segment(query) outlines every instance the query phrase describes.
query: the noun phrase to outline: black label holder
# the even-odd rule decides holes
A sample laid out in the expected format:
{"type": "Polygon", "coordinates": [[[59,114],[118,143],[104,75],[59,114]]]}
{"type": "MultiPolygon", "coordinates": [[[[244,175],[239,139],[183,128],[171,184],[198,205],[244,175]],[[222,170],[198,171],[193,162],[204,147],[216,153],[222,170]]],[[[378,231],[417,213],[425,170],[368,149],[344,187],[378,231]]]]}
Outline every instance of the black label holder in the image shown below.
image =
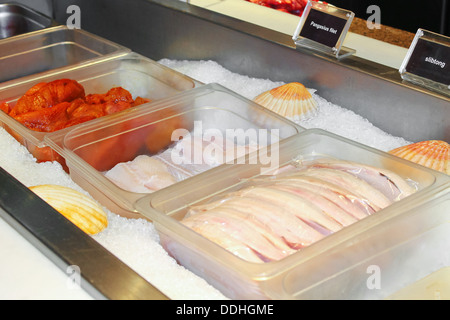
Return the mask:
{"type": "Polygon", "coordinates": [[[414,39],[400,68],[399,72],[403,80],[407,81],[445,95],[450,97],[450,38],[433,32],[422,29],[418,29],[414,39]]]}
{"type": "Polygon", "coordinates": [[[355,50],[342,46],[349,29],[355,15],[353,12],[336,7],[325,3],[308,1],[301,19],[293,36],[293,40],[298,48],[306,48],[338,59],[342,59],[355,53],[355,50]]]}

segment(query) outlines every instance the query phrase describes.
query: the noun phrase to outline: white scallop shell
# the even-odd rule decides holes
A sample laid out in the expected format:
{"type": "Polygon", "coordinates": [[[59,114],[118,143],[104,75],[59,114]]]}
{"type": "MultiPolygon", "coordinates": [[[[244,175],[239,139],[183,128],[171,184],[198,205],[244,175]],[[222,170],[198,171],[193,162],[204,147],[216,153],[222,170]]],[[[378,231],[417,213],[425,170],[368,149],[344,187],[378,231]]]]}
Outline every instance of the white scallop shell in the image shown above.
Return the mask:
{"type": "Polygon", "coordinates": [[[108,225],[107,214],[100,205],[88,196],[70,188],[57,185],[41,185],[30,187],[30,188],[34,193],[46,202],[57,211],[82,230],[88,234],[93,235],[98,233],[105,229],[108,225]]]}
{"type": "Polygon", "coordinates": [[[318,106],[317,102],[314,99],[311,94],[303,84],[296,82],[292,82],[265,92],[257,96],[254,100],[255,102],[276,113],[292,120],[302,120],[305,116],[312,115],[317,110],[318,106]]]}

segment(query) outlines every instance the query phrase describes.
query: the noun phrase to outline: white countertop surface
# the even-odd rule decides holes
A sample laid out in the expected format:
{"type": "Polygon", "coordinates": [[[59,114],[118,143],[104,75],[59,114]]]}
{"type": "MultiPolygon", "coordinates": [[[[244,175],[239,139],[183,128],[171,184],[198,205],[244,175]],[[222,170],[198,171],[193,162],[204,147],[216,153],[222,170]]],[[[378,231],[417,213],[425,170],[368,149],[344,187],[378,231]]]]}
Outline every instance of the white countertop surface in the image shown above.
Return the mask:
{"type": "MultiPolygon", "coordinates": [[[[190,4],[209,9],[209,10],[256,24],[279,32],[293,36],[300,21],[300,17],[275,10],[242,0],[189,0],[190,4]]],[[[408,49],[390,44],[353,33],[349,32],[343,45],[349,48],[356,50],[356,56],[398,69],[399,69],[407,53],[408,49]]]]}
{"type": "MultiPolygon", "coordinates": [[[[44,255],[0,217],[0,256],[5,257],[0,264],[0,299],[7,300],[19,299],[24,300],[32,299],[45,300],[64,300],[93,299],[84,289],[74,287],[68,283],[69,279],[68,275],[54,264],[44,255]]],[[[191,4],[204,7],[212,10],[292,35],[299,21],[297,17],[259,6],[240,0],[227,0],[223,1],[213,0],[192,0],[191,4]]],[[[398,69],[403,60],[407,50],[402,48],[391,45],[354,34],[349,34],[344,45],[357,50],[357,55],[398,69]]]]}
{"type": "Polygon", "coordinates": [[[2,258],[2,263],[0,263],[0,299],[5,300],[92,300],[91,296],[81,288],[73,285],[70,281],[69,275],[59,268],[4,220],[0,218],[0,257],[7,257],[7,259],[2,258]]]}

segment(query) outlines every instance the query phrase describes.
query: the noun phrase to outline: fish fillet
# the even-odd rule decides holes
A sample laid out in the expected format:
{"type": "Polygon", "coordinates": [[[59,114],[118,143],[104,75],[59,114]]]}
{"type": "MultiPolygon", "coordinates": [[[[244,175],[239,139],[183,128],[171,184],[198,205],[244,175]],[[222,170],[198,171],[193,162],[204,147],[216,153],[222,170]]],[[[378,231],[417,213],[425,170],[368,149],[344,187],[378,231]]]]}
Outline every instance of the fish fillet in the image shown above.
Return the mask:
{"type": "Polygon", "coordinates": [[[315,177],[338,185],[348,190],[352,190],[357,195],[378,207],[382,209],[392,204],[392,201],[387,198],[383,193],[363,180],[353,175],[343,171],[325,168],[307,168],[307,169],[298,171],[295,175],[301,175],[315,177]]]}
{"type": "Polygon", "coordinates": [[[345,171],[365,181],[382,192],[392,201],[398,201],[414,193],[416,190],[401,177],[395,173],[389,170],[352,162],[332,159],[322,159],[313,162],[309,167],[320,168],[327,168],[345,171]]]}
{"type": "Polygon", "coordinates": [[[405,180],[393,172],[351,162],[325,159],[303,164],[299,167],[290,165],[287,170],[278,170],[276,174],[248,180],[253,185],[231,193],[212,202],[190,208],[187,216],[182,223],[246,260],[256,262],[276,261],[318,241],[330,234],[338,231],[388,206],[415,191],[405,180]]]}
{"type": "Polygon", "coordinates": [[[150,193],[169,186],[177,182],[175,178],[170,173],[164,163],[156,159],[154,159],[148,156],[142,155],[132,161],[118,164],[112,169],[105,173],[105,176],[122,189],[132,192],[139,193],[150,193]]]}
{"type": "Polygon", "coordinates": [[[340,207],[357,219],[361,219],[366,217],[371,214],[375,213],[376,209],[371,206],[365,201],[354,194],[337,185],[328,182],[314,177],[302,176],[298,176],[294,177],[287,177],[279,178],[275,181],[285,183],[291,183],[295,185],[299,184],[317,194],[320,194],[340,207]]]}
{"type": "MultiPolygon", "coordinates": [[[[228,211],[217,208],[210,212],[198,215],[194,215],[183,221],[182,223],[203,235],[208,234],[212,234],[210,228],[217,232],[221,233],[225,232],[227,238],[234,240],[234,243],[242,243],[239,247],[241,251],[243,246],[250,248],[262,261],[266,262],[279,260],[287,256],[289,254],[278,249],[263,235],[240,219],[235,218],[225,213],[228,211]]],[[[222,238],[218,241],[224,241],[222,238]]]]}
{"type": "Polygon", "coordinates": [[[280,208],[279,210],[286,210],[292,213],[300,219],[309,224],[315,227],[320,226],[332,232],[337,231],[341,229],[341,225],[325,214],[323,212],[306,200],[284,191],[269,187],[253,187],[242,190],[238,192],[240,196],[252,197],[256,199],[263,199],[271,202],[280,208]]]}
{"type": "Polygon", "coordinates": [[[343,226],[347,226],[359,221],[333,202],[328,199],[319,193],[315,193],[306,187],[289,183],[283,182],[275,184],[274,187],[291,192],[310,201],[310,202],[314,204],[325,213],[343,226]]]}
{"type": "Polygon", "coordinates": [[[225,249],[229,251],[235,255],[249,262],[264,263],[261,257],[260,257],[249,247],[242,242],[236,239],[229,234],[226,229],[222,228],[220,223],[215,224],[213,223],[201,223],[197,221],[193,221],[192,219],[183,221],[183,224],[190,228],[194,231],[225,249]]]}
{"type": "MultiPolygon", "coordinates": [[[[325,236],[315,229],[308,225],[302,220],[297,218],[293,213],[286,210],[279,210],[281,209],[268,201],[257,199],[250,197],[231,197],[225,201],[217,202],[209,205],[215,207],[219,206],[233,208],[251,216],[254,219],[259,221],[281,237],[293,248],[300,249],[309,245],[323,238],[325,236]]],[[[209,210],[206,206],[203,210],[209,210]]]]}

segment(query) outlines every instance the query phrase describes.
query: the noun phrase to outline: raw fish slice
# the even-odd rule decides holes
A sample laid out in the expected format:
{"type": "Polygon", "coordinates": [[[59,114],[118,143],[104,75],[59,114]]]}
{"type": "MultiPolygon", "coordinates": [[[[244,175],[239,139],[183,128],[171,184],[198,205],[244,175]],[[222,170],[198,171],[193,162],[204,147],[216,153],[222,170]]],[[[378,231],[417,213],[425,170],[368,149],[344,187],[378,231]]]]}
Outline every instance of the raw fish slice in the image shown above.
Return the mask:
{"type": "Polygon", "coordinates": [[[281,182],[274,185],[274,187],[283,189],[298,195],[298,196],[303,197],[310,201],[314,204],[329,216],[335,220],[343,226],[347,226],[359,221],[340,207],[320,194],[311,192],[308,188],[301,187],[297,185],[293,185],[285,182],[286,183],[281,182]]]}
{"type": "Polygon", "coordinates": [[[354,195],[339,187],[311,177],[299,177],[296,179],[288,179],[278,180],[278,183],[291,184],[295,186],[299,186],[308,190],[309,190],[315,194],[319,194],[339,207],[356,220],[362,219],[375,212],[373,209],[369,209],[365,203],[354,195]]]}
{"type": "Polygon", "coordinates": [[[343,171],[325,168],[311,168],[299,171],[294,175],[302,175],[320,178],[321,179],[339,185],[345,189],[350,190],[358,196],[359,196],[382,209],[392,204],[392,201],[387,198],[383,193],[369,184],[365,181],[356,177],[353,175],[343,171]]]}
{"type": "Polygon", "coordinates": [[[279,260],[287,256],[286,254],[279,250],[265,237],[241,221],[233,218],[216,208],[214,212],[209,212],[201,214],[195,215],[187,219],[182,221],[185,225],[202,234],[204,234],[204,229],[213,226],[214,230],[218,226],[227,234],[224,235],[240,242],[254,251],[265,262],[279,260]]]}
{"type": "Polygon", "coordinates": [[[241,211],[253,215],[262,222],[269,225],[285,236],[287,241],[293,245],[303,247],[321,239],[324,235],[300,219],[292,211],[281,208],[264,199],[247,196],[238,196],[235,194],[231,194],[230,197],[203,205],[192,207],[188,212],[187,217],[197,214],[199,214],[213,210],[218,207],[225,207],[237,208],[241,211]]]}
{"type": "Polygon", "coordinates": [[[377,168],[367,165],[348,161],[329,159],[321,159],[312,163],[309,167],[323,168],[327,168],[341,170],[352,174],[370,184],[382,192],[392,201],[398,201],[414,193],[416,190],[406,182],[407,181],[395,173],[387,169],[377,168]]]}
{"type": "Polygon", "coordinates": [[[251,152],[257,150],[257,146],[255,144],[241,145],[237,144],[233,141],[227,138],[223,139],[224,138],[215,137],[213,141],[204,141],[204,159],[206,163],[210,163],[216,165],[230,162],[238,158],[242,157],[251,152]]]}
{"type": "Polygon", "coordinates": [[[288,255],[289,255],[297,251],[290,247],[288,243],[279,235],[273,232],[269,226],[262,223],[251,215],[239,210],[239,208],[226,206],[221,206],[217,208],[209,211],[208,210],[208,214],[216,214],[222,215],[228,217],[234,221],[234,223],[241,223],[246,224],[246,226],[254,230],[267,239],[278,250],[288,255]]]}
{"type": "MultiPolygon", "coordinates": [[[[279,206],[280,210],[286,210],[293,213],[300,219],[309,224],[315,228],[320,227],[332,232],[338,231],[342,228],[341,225],[329,217],[316,207],[306,200],[287,192],[268,187],[254,187],[242,190],[237,193],[241,196],[252,197],[259,199],[263,199],[272,202],[274,205],[279,206]]],[[[325,230],[318,230],[322,232],[325,230]]]]}
{"type": "Polygon", "coordinates": [[[235,255],[247,261],[251,262],[260,263],[265,263],[255,252],[242,242],[230,236],[228,232],[223,228],[221,224],[207,223],[207,221],[203,222],[196,221],[190,220],[185,220],[181,222],[204,237],[217,244],[223,248],[229,251],[235,255]]]}
{"type": "Polygon", "coordinates": [[[219,141],[209,141],[202,139],[204,138],[196,135],[184,137],[174,148],[177,153],[181,155],[185,163],[191,164],[195,164],[199,165],[206,164],[212,166],[216,166],[224,163],[225,153],[224,145],[222,139],[219,139],[219,141]]]}
{"type": "Polygon", "coordinates": [[[216,136],[211,138],[211,139],[198,136],[187,136],[180,141],[174,148],[177,153],[183,157],[185,163],[192,164],[213,166],[217,166],[227,162],[230,162],[234,160],[258,149],[258,145],[254,143],[251,143],[247,145],[239,145],[229,139],[224,139],[221,137],[216,136]]]}
{"type": "Polygon", "coordinates": [[[104,174],[106,177],[119,187],[125,190],[136,193],[148,193],[149,189],[143,185],[141,179],[137,173],[126,163],[119,163],[113,168],[104,174]]]}
{"type": "Polygon", "coordinates": [[[365,199],[362,199],[353,193],[335,184],[323,180],[319,178],[307,176],[299,176],[278,177],[275,181],[288,181],[292,183],[303,183],[313,191],[323,195],[343,208],[357,219],[362,219],[381,209],[367,202],[365,199]]]}
{"type": "Polygon", "coordinates": [[[141,178],[146,188],[156,191],[162,189],[171,185],[177,182],[176,180],[170,172],[165,164],[158,160],[148,156],[143,155],[138,157],[129,164],[134,170],[141,178]]]}
{"type": "Polygon", "coordinates": [[[289,243],[291,247],[298,250],[311,244],[323,238],[325,236],[308,225],[291,213],[277,207],[266,201],[249,197],[235,197],[226,201],[221,204],[222,207],[231,207],[251,216],[255,219],[266,225],[274,232],[285,239],[285,241],[289,243]]]}
{"type": "Polygon", "coordinates": [[[172,176],[165,165],[160,161],[147,156],[138,156],[135,160],[128,162],[118,164],[112,169],[105,173],[105,176],[122,189],[132,192],[139,193],[150,193],[169,186],[176,183],[176,179],[172,176]]]}

